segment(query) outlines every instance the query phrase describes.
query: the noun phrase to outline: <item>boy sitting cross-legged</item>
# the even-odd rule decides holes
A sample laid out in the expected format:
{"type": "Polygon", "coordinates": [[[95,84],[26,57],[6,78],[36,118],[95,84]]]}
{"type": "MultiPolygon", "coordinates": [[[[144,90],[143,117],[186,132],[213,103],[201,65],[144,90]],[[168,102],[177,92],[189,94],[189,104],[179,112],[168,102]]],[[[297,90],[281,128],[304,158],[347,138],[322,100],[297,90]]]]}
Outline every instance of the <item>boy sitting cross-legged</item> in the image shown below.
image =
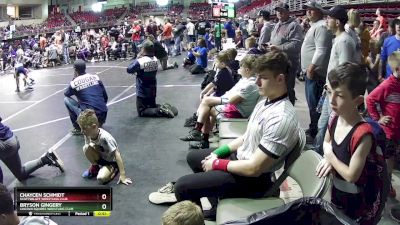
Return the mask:
{"type": "Polygon", "coordinates": [[[113,179],[118,172],[121,173],[117,184],[121,183],[127,185],[131,184],[132,180],[126,177],[124,165],[121,154],[120,154],[117,143],[110,133],[99,127],[99,123],[94,110],[86,109],[78,116],[78,123],[84,135],[85,140],[85,144],[83,147],[84,154],[91,164],[90,168],[81,175],[85,178],[90,178],[97,177],[97,180],[102,184],[107,183],[113,179]]]}

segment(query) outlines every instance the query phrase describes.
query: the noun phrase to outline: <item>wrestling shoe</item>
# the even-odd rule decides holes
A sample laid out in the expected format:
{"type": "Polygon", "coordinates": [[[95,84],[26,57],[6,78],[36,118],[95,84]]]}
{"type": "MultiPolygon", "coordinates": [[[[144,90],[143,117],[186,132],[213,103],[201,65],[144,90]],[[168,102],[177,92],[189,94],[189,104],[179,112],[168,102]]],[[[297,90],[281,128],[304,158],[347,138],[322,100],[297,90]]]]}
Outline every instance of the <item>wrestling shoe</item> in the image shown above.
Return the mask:
{"type": "Polygon", "coordinates": [[[195,129],[191,131],[190,131],[188,135],[183,137],[180,137],[180,140],[185,141],[201,141],[202,137],[201,136],[201,132],[195,129]]]}
{"type": "Polygon", "coordinates": [[[92,178],[97,177],[98,173],[100,169],[99,165],[91,165],[88,169],[83,172],[82,177],[87,179],[91,179],[92,178]]]}
{"type": "Polygon", "coordinates": [[[190,149],[205,149],[209,148],[209,141],[201,140],[201,141],[194,144],[190,144],[189,147],[190,145],[190,149]]]}
{"type": "Polygon", "coordinates": [[[172,110],[166,106],[165,105],[161,105],[159,108],[159,110],[160,114],[168,118],[174,118],[174,114],[172,110]]]}
{"type": "Polygon", "coordinates": [[[63,173],[65,170],[64,171],[64,166],[63,162],[59,157],[55,151],[49,150],[49,151],[45,153],[45,154],[42,158],[43,163],[44,163],[49,166],[58,167],[61,172],[63,173]]]}
{"type": "Polygon", "coordinates": [[[198,118],[195,112],[193,115],[193,116],[187,119],[186,120],[184,126],[185,127],[194,127],[197,121],[197,117],[198,118]]]}
{"type": "Polygon", "coordinates": [[[157,192],[154,192],[149,195],[149,201],[154,204],[172,204],[177,202],[174,191],[174,186],[175,182],[169,182],[164,186],[160,188],[157,192]]]}
{"type": "Polygon", "coordinates": [[[178,114],[178,112],[177,108],[168,103],[164,103],[163,105],[168,108],[173,112],[174,116],[177,116],[178,114]]]}

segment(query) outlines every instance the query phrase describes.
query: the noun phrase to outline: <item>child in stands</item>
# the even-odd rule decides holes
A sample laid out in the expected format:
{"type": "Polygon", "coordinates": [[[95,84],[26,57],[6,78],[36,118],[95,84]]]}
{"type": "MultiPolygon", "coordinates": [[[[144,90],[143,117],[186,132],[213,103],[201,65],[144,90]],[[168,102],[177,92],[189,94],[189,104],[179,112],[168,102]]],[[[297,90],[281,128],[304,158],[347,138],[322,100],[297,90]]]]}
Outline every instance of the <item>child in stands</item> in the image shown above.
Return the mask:
{"type": "Polygon", "coordinates": [[[89,178],[97,177],[97,179],[101,184],[105,184],[112,180],[119,171],[120,175],[118,182],[127,185],[131,184],[132,180],[126,177],[124,165],[117,143],[110,133],[99,127],[99,122],[93,109],[86,109],[81,112],[78,118],[78,122],[85,139],[85,144],[83,147],[83,151],[87,159],[90,161],[91,165],[89,169],[85,171],[82,175],[85,178],[89,178]]]}
{"type": "MultiPolygon", "coordinates": [[[[392,74],[370,93],[367,98],[367,110],[372,119],[378,122],[384,130],[386,135],[387,141],[386,157],[388,157],[387,161],[389,176],[391,177],[395,162],[395,158],[400,155],[400,51],[395,51],[389,56],[388,61],[392,74]],[[379,105],[381,112],[378,111],[378,105],[379,105]]],[[[396,197],[395,189],[391,185],[390,195],[392,198],[396,197]]]]}
{"type": "Polygon", "coordinates": [[[364,68],[359,65],[351,63],[343,63],[328,73],[328,79],[327,90],[331,107],[333,111],[328,126],[323,145],[324,154],[324,158],[317,167],[316,171],[318,176],[326,176],[332,169],[333,173],[333,183],[331,195],[331,202],[340,209],[348,216],[362,225],[372,225],[379,221],[385,202],[383,188],[389,181],[384,179],[387,174],[385,170],[385,164],[382,152],[377,147],[377,143],[374,135],[372,126],[363,119],[357,108],[364,102],[364,94],[366,89],[367,79],[364,68]]]}
{"type": "Polygon", "coordinates": [[[170,207],[169,207],[167,211],[165,211],[162,217],[162,225],[204,225],[204,218],[203,213],[200,207],[194,203],[190,201],[184,201],[177,203],[170,207]]]}

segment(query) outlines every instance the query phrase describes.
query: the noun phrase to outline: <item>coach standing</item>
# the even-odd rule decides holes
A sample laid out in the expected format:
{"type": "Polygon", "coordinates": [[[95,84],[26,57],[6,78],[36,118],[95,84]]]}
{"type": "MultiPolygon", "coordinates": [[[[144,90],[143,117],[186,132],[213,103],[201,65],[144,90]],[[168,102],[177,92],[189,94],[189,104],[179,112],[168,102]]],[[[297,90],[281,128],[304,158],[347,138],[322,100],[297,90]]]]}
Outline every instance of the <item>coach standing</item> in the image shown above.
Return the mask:
{"type": "Polygon", "coordinates": [[[316,109],[319,100],[323,91],[323,87],[325,83],[333,37],[332,33],[329,31],[323,18],[323,9],[321,5],[314,1],[310,1],[304,5],[307,17],[310,18],[311,26],[305,36],[301,49],[301,69],[306,73],[305,84],[305,91],[306,99],[308,104],[310,119],[309,129],[306,132],[307,135],[314,138],[318,131],[318,120],[320,116],[316,109]]]}
{"type": "Polygon", "coordinates": [[[275,7],[276,14],[279,21],[274,27],[272,31],[271,36],[270,43],[267,48],[267,51],[281,50],[287,54],[292,65],[289,70],[289,74],[287,82],[288,94],[290,101],[294,105],[296,99],[294,90],[296,73],[298,72],[299,66],[300,56],[299,54],[304,37],[302,28],[300,24],[298,24],[295,18],[290,17],[289,6],[285,3],[279,2],[275,7]]]}

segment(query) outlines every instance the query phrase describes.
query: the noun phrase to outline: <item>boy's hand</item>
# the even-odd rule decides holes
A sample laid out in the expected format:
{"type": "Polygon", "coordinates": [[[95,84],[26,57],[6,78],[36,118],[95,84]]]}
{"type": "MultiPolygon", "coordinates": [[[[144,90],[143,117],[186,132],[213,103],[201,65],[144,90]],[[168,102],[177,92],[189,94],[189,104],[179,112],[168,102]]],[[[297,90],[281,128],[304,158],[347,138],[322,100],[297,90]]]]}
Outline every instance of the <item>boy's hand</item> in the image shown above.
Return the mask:
{"type": "Polygon", "coordinates": [[[329,174],[332,169],[332,167],[330,163],[324,158],[323,158],[317,166],[316,170],[316,174],[319,178],[324,177],[325,177],[329,174]]]}
{"type": "Polygon", "coordinates": [[[119,178],[119,179],[117,183],[118,184],[122,183],[123,184],[127,185],[132,184],[132,182],[131,178],[126,178],[126,177],[121,175],[119,178]]]}
{"type": "Polygon", "coordinates": [[[217,157],[213,157],[210,153],[210,155],[205,158],[205,159],[201,161],[202,165],[202,167],[205,172],[210,171],[212,170],[212,166],[214,161],[216,158],[217,157]]]}
{"type": "Polygon", "coordinates": [[[392,117],[388,116],[383,116],[379,119],[378,123],[382,125],[387,125],[391,123],[392,117]]]}

